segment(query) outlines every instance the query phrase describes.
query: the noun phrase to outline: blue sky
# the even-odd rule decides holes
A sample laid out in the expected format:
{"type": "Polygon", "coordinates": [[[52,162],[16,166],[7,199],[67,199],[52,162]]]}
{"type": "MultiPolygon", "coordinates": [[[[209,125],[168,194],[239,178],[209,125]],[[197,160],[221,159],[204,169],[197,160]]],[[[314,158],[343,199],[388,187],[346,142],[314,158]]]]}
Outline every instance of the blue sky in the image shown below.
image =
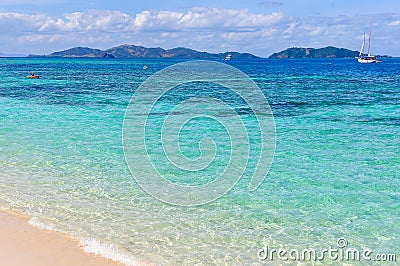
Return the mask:
{"type": "Polygon", "coordinates": [[[323,47],[329,45],[357,50],[361,47],[363,31],[372,31],[372,53],[400,56],[400,0],[363,1],[283,0],[260,1],[238,0],[234,1],[222,0],[207,0],[203,1],[177,0],[162,1],[108,0],[38,0],[34,1],[20,0],[0,0],[0,52],[7,53],[25,54],[29,53],[44,54],[77,46],[85,46],[103,49],[127,43],[152,47],[172,48],[182,46],[204,51],[215,52],[231,51],[250,52],[260,56],[268,56],[274,52],[291,47],[323,47]]]}

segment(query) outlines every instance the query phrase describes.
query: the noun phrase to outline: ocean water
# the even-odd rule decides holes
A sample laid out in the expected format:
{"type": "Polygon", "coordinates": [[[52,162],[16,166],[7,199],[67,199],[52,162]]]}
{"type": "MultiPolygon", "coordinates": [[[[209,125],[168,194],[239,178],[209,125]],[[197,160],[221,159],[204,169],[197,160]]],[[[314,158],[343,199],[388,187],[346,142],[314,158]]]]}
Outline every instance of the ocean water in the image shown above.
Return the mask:
{"type": "MultiPolygon", "coordinates": [[[[18,210],[32,216],[31,224],[51,230],[63,231],[79,239],[87,252],[95,252],[128,264],[140,264],[144,261],[164,265],[250,265],[296,263],[292,260],[259,260],[259,250],[264,247],[291,250],[338,248],[338,239],[343,238],[347,241],[346,247],[371,250],[375,254],[396,254],[399,261],[400,226],[400,59],[386,59],[380,64],[369,65],[359,64],[353,59],[305,60],[232,60],[226,63],[246,73],[261,89],[270,104],[276,127],[276,152],[268,175],[257,191],[249,192],[250,177],[247,173],[230,192],[211,203],[195,207],[176,206],[158,201],[142,190],[130,173],[124,155],[122,134],[125,112],[131,98],[142,82],[158,71],[182,61],[174,60],[126,60],[1,58],[0,66],[0,206],[18,210]],[[41,79],[26,79],[31,70],[40,75],[41,79]]],[[[162,102],[155,116],[156,120],[166,117],[171,105],[196,94],[196,86],[201,86],[205,95],[220,98],[236,108],[245,122],[250,137],[258,134],[243,102],[214,84],[196,83],[177,90],[162,102]]],[[[228,140],[221,124],[196,119],[182,131],[185,140],[181,149],[190,157],[196,158],[200,155],[198,144],[202,137],[216,138],[216,144],[223,145],[228,140]]],[[[214,179],[213,174],[200,177],[194,174],[179,182],[200,186],[214,179]]],[[[155,148],[151,152],[163,172],[168,160],[163,159],[162,149],[155,148]]],[[[222,151],[212,169],[217,174],[230,157],[222,151]]],[[[257,150],[251,148],[248,158],[251,166],[257,154],[257,150]]],[[[322,264],[342,264],[340,260],[325,259],[322,264]]],[[[169,177],[173,182],[177,172],[169,171],[169,177]]],[[[154,137],[159,136],[157,131],[151,131],[154,137]]]]}

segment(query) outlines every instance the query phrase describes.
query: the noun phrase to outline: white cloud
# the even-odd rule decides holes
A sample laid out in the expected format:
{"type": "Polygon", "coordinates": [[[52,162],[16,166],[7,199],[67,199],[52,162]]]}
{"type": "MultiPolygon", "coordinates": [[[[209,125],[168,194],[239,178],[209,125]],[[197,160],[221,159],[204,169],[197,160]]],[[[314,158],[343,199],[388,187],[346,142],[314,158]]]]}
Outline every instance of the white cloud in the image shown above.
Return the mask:
{"type": "Polygon", "coordinates": [[[81,12],[76,12],[64,15],[64,18],[51,19],[47,19],[45,24],[43,24],[39,31],[52,31],[56,30],[63,31],[112,31],[124,31],[128,30],[132,28],[133,19],[127,14],[117,11],[105,11],[91,10],[85,13],[81,12]]]}
{"type": "Polygon", "coordinates": [[[395,20],[397,21],[393,21],[388,24],[389,26],[393,27],[400,26],[400,20],[395,20]]]}
{"type": "Polygon", "coordinates": [[[135,29],[144,31],[149,30],[183,31],[205,29],[236,31],[251,29],[269,26],[278,23],[284,19],[283,13],[261,14],[254,14],[245,9],[241,10],[210,8],[193,8],[185,13],[180,12],[158,11],[144,11],[136,15],[134,23],[135,29]]]}
{"type": "Polygon", "coordinates": [[[0,26],[2,33],[14,32],[18,34],[25,32],[37,31],[46,20],[48,17],[44,15],[33,15],[17,13],[0,13],[0,26]]]}
{"type": "Polygon", "coordinates": [[[153,12],[155,11],[144,11],[136,15],[133,25],[137,31],[153,30],[176,30],[178,23],[182,16],[182,13],[177,12],[163,11],[153,12]]]}

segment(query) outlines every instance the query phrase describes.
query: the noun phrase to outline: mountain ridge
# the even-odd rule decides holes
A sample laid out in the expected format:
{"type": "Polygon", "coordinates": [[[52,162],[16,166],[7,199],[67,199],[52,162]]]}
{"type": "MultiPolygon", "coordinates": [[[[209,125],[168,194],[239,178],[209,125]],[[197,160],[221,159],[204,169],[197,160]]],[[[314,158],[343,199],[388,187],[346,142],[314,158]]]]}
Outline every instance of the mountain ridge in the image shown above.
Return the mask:
{"type": "Polygon", "coordinates": [[[268,57],[270,59],[286,59],[290,58],[294,59],[317,58],[353,58],[358,56],[359,52],[351,50],[344,48],[339,48],[332,46],[328,46],[321,48],[312,48],[294,47],[283,50],[279,52],[275,53],[268,57]]]}
{"type": "Polygon", "coordinates": [[[224,59],[229,54],[231,54],[233,58],[242,59],[257,59],[262,58],[249,53],[230,52],[218,53],[209,53],[183,47],[178,47],[170,49],[166,49],[159,47],[153,47],[149,48],[141,46],[126,44],[121,45],[104,50],[86,47],[75,47],[65,50],[52,53],[48,55],[41,56],[37,55],[29,55],[29,57],[49,57],[72,58],[167,58],[190,59],[224,59]]]}

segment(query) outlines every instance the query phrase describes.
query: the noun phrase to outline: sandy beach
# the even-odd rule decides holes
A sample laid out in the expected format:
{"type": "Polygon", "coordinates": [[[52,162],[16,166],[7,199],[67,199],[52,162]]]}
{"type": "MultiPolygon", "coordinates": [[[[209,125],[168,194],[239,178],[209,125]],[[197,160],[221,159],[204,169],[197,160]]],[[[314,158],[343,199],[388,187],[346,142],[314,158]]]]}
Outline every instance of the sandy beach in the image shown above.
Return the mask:
{"type": "Polygon", "coordinates": [[[0,264],[12,266],[19,265],[41,265],[39,266],[50,265],[123,265],[93,254],[85,253],[79,246],[79,241],[71,238],[64,234],[58,232],[40,229],[28,224],[29,217],[3,211],[0,211],[0,264]]]}

